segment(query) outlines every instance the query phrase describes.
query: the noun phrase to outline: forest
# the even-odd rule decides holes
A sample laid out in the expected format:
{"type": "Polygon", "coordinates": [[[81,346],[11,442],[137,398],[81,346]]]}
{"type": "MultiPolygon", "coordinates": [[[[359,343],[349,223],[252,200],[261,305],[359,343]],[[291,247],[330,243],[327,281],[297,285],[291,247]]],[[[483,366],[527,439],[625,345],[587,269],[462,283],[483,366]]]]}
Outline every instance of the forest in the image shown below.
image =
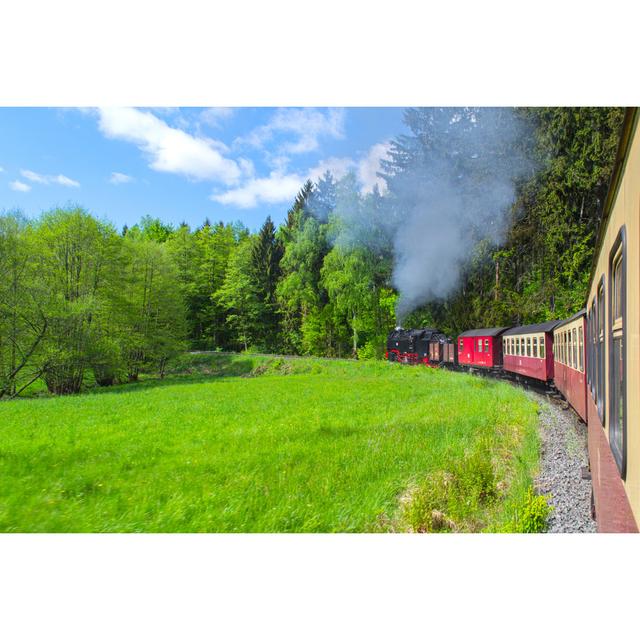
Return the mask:
{"type": "Polygon", "coordinates": [[[0,399],[18,397],[37,383],[53,394],[75,393],[87,386],[136,381],[141,373],[164,375],[169,360],[185,350],[242,351],[369,359],[383,357],[386,335],[400,320],[404,326],[437,326],[451,336],[471,327],[519,324],[565,317],[583,307],[601,212],[613,164],[624,110],[620,108],[560,108],[460,109],[406,109],[407,133],[396,138],[380,173],[387,189],[362,193],[353,173],[336,180],[330,173],[303,186],[278,227],[268,217],[257,232],[242,225],[204,220],[200,227],[174,226],[148,215],[129,228],[118,229],[79,206],[51,209],[32,219],[15,210],[0,213],[0,399]],[[444,180],[468,214],[447,227],[451,200],[431,210],[428,226],[416,212],[444,180]],[[507,168],[511,187],[501,199],[485,200],[483,188],[500,194],[503,182],[496,182],[496,167],[507,168]],[[506,118],[526,134],[499,138],[499,144],[487,144],[487,132],[505,129],[506,118]],[[410,280],[398,268],[413,264],[410,280]],[[412,257],[403,253],[412,241],[415,245],[412,257]],[[515,158],[527,160],[514,172],[515,158]]]}

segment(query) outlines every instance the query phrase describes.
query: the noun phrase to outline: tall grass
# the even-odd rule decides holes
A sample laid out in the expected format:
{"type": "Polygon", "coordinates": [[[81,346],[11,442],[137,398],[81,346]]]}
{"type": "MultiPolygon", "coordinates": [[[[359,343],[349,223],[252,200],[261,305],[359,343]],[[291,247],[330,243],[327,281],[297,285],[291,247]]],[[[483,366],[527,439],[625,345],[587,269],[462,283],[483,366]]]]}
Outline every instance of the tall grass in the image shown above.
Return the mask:
{"type": "Polygon", "coordinates": [[[437,530],[465,531],[496,530],[511,518],[510,510],[524,499],[537,463],[536,405],[520,390],[503,383],[448,372],[376,362],[353,362],[237,356],[187,356],[180,360],[169,377],[71,397],[32,399],[0,403],[0,531],[102,531],[331,532],[437,530]]]}

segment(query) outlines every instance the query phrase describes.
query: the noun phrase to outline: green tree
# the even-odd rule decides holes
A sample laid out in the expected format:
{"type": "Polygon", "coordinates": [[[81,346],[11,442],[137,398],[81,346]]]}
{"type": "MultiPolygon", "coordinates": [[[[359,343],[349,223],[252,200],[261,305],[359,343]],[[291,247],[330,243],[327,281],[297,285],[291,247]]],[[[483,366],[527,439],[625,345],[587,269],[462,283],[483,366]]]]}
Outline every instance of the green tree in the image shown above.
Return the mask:
{"type": "Polygon", "coordinates": [[[257,293],[253,265],[253,251],[254,239],[249,237],[240,241],[230,256],[229,263],[222,286],[213,295],[214,301],[227,311],[227,323],[234,331],[236,338],[236,343],[242,345],[245,351],[260,338],[260,323],[262,306],[257,293]]]}
{"type": "Polygon", "coordinates": [[[255,295],[260,305],[260,325],[259,340],[268,351],[279,347],[279,310],[277,302],[276,293],[278,282],[281,276],[281,261],[284,249],[282,241],[277,237],[275,227],[269,215],[251,246],[251,271],[254,284],[255,295]]]}
{"type": "Polygon", "coordinates": [[[15,397],[44,373],[37,363],[37,358],[48,327],[48,319],[43,305],[44,295],[33,260],[34,251],[32,231],[24,217],[18,212],[0,215],[0,399],[6,396],[15,397]]]}

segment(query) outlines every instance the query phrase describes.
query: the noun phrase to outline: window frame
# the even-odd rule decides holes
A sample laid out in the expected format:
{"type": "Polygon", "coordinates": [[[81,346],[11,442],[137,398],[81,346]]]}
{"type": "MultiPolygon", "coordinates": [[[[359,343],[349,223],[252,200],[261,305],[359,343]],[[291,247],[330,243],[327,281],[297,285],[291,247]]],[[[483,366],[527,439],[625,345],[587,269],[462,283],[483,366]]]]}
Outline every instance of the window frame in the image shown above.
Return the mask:
{"type": "Polygon", "coordinates": [[[612,414],[609,421],[609,444],[620,473],[622,479],[626,480],[627,462],[627,361],[626,353],[627,313],[627,282],[626,278],[627,270],[626,229],[624,224],[620,229],[610,251],[608,265],[609,269],[608,276],[609,293],[608,298],[608,322],[605,330],[609,364],[608,381],[609,410],[612,414]],[[620,332],[620,344],[622,364],[622,381],[619,392],[623,409],[622,421],[614,420],[613,411],[617,405],[618,398],[613,397],[616,390],[614,385],[613,374],[615,365],[614,342],[614,332],[620,332]],[[619,302],[621,307],[620,322],[617,322],[618,318],[613,318],[613,299],[616,294],[614,281],[615,277],[614,268],[619,262],[621,269],[620,298],[619,302]],[[619,428],[622,444],[620,449],[613,436],[617,435],[619,428]],[[616,427],[612,429],[614,423],[616,427]]]}
{"type": "Polygon", "coordinates": [[[596,292],[597,299],[596,338],[597,366],[597,392],[596,405],[601,423],[604,429],[607,423],[606,416],[606,411],[607,407],[605,397],[605,366],[604,368],[605,354],[606,326],[605,319],[605,304],[606,296],[605,277],[602,273],[596,292]]]}
{"type": "Polygon", "coordinates": [[[590,354],[588,364],[590,367],[590,388],[592,397],[595,401],[595,365],[596,361],[595,350],[595,334],[594,330],[595,322],[595,308],[596,304],[594,295],[591,306],[591,308],[589,338],[589,344],[590,354]]]}
{"type": "Polygon", "coordinates": [[[578,347],[579,369],[580,372],[584,373],[584,328],[583,330],[584,322],[581,317],[579,328],[578,326],[578,347]]]}

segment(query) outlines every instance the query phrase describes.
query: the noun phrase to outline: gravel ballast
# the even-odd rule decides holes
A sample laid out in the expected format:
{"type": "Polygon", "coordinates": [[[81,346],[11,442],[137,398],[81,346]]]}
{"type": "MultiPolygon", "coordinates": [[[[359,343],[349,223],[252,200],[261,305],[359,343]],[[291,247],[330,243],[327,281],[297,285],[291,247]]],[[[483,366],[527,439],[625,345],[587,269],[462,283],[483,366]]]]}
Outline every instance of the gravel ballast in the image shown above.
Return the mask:
{"type": "Polygon", "coordinates": [[[537,493],[551,495],[549,502],[554,508],[549,518],[548,533],[563,533],[596,532],[596,524],[591,515],[591,480],[582,478],[582,468],[588,466],[587,439],[587,428],[570,408],[563,408],[563,403],[542,399],[537,395],[535,399],[540,407],[539,425],[541,440],[541,456],[540,473],[536,481],[537,493]]]}

